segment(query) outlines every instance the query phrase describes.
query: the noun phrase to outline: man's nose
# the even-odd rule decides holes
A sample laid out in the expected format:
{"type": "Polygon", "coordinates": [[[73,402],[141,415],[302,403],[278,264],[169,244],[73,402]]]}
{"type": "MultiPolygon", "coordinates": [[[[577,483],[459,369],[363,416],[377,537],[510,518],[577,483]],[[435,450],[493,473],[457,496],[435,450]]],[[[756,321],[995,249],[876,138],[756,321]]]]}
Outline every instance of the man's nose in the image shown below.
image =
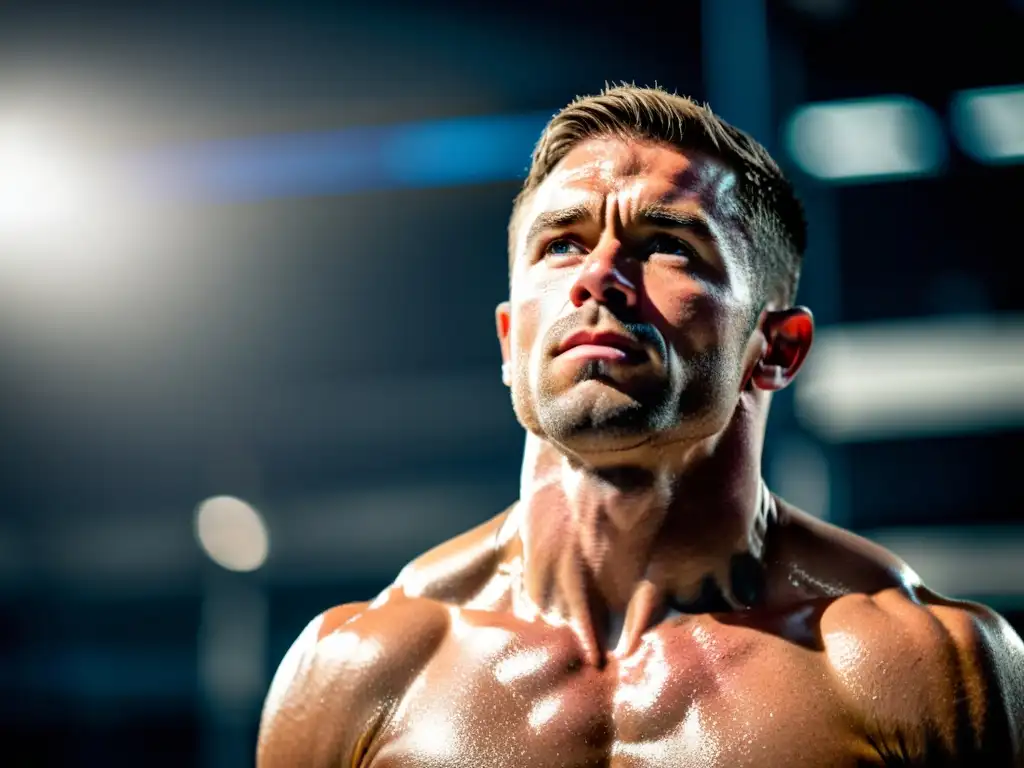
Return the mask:
{"type": "Polygon", "coordinates": [[[635,282],[622,272],[622,245],[616,241],[600,245],[589,254],[570,290],[570,300],[578,308],[591,298],[603,304],[633,307],[637,305],[637,288],[635,282]]]}

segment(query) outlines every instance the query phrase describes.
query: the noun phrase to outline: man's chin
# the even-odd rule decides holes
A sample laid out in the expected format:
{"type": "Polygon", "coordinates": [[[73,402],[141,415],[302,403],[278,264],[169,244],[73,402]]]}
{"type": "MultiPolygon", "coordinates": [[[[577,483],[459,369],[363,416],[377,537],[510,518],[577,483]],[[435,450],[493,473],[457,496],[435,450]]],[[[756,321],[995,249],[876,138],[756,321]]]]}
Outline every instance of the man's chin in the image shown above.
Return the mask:
{"type": "Polygon", "coordinates": [[[539,415],[542,428],[547,438],[572,450],[587,451],[615,450],[642,444],[651,438],[657,430],[651,409],[623,392],[593,380],[576,385],[571,392],[543,407],[539,415]]]}
{"type": "Polygon", "coordinates": [[[624,456],[631,451],[642,449],[654,439],[654,433],[627,432],[623,431],[594,430],[578,432],[560,439],[548,438],[564,452],[583,458],[596,461],[599,457],[624,456]]]}

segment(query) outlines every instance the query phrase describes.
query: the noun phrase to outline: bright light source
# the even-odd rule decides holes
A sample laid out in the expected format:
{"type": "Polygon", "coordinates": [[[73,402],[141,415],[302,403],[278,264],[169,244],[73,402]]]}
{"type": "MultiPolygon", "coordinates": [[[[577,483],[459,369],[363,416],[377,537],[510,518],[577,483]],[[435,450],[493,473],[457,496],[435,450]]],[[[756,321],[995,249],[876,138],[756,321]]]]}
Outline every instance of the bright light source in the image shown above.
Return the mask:
{"type": "Polygon", "coordinates": [[[946,146],[940,121],[927,106],[909,97],[892,96],[861,100],[812,104],[801,107],[790,118],[783,132],[788,151],[800,167],[811,176],[827,181],[846,181],[920,176],[934,173],[942,167],[946,156],[946,146]]]}
{"type": "Polygon", "coordinates": [[[981,162],[998,163],[1024,160],[1024,85],[964,91],[954,96],[951,106],[951,119],[954,132],[964,151],[981,162]]]}
{"type": "Polygon", "coordinates": [[[881,323],[819,329],[811,354],[796,381],[795,401],[798,417],[817,433],[834,442],[868,440],[935,434],[939,435],[1020,426],[1024,421],[1024,315],[1000,319],[990,318],[881,323]]]}
{"type": "MultiPolygon", "coordinates": [[[[129,352],[126,342],[145,337],[148,346],[156,334],[162,338],[176,317],[189,315],[176,304],[182,295],[174,291],[199,283],[175,255],[193,233],[176,213],[147,199],[130,160],[118,147],[117,131],[94,123],[72,111],[36,111],[32,104],[12,109],[0,104],[0,193],[0,325],[31,335],[23,342],[30,347],[61,352],[83,350],[83,342],[93,345],[90,351],[97,372],[118,358],[138,371],[139,359],[129,352]]],[[[159,342],[147,348],[160,350],[159,342]]]]}
{"type": "Polygon", "coordinates": [[[196,512],[196,536],[205,553],[217,563],[228,570],[245,572],[255,570],[262,566],[267,558],[269,547],[268,533],[262,518],[254,508],[242,500],[228,496],[217,496],[202,502],[196,512]]]}
{"type": "Polygon", "coordinates": [[[0,132],[0,242],[31,242],[41,237],[53,236],[55,228],[63,230],[70,225],[77,227],[84,217],[87,197],[81,172],[65,151],[36,132],[23,129],[8,128],[0,132]]]}

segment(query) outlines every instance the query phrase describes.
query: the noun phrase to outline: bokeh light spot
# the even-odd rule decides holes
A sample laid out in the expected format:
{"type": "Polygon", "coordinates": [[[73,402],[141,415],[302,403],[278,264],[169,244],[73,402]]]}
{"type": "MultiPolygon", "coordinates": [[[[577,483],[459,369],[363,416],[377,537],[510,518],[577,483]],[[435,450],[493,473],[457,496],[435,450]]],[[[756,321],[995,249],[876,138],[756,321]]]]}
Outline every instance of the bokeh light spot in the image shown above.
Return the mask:
{"type": "Polygon", "coordinates": [[[243,572],[256,570],[265,563],[269,550],[269,537],[265,524],[260,515],[252,506],[237,498],[229,496],[217,496],[203,501],[197,508],[195,525],[197,538],[205,553],[216,563],[229,570],[243,572]]]}

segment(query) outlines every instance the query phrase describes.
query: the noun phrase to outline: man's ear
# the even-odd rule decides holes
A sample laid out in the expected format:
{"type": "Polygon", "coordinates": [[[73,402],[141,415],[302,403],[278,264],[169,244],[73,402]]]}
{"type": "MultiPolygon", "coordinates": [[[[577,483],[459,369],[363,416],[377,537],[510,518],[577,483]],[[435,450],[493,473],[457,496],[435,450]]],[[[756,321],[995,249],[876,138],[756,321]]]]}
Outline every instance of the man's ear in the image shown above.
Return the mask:
{"type": "Polygon", "coordinates": [[[502,357],[502,381],[507,386],[511,386],[512,381],[511,370],[510,343],[510,328],[511,324],[510,305],[507,300],[498,304],[496,308],[496,329],[502,357]]]}
{"type": "Polygon", "coordinates": [[[790,383],[802,365],[811,347],[814,331],[813,315],[807,307],[792,307],[787,309],[767,312],[761,328],[765,342],[764,351],[755,364],[750,379],[751,384],[761,390],[770,391],[780,390],[790,383]]]}

